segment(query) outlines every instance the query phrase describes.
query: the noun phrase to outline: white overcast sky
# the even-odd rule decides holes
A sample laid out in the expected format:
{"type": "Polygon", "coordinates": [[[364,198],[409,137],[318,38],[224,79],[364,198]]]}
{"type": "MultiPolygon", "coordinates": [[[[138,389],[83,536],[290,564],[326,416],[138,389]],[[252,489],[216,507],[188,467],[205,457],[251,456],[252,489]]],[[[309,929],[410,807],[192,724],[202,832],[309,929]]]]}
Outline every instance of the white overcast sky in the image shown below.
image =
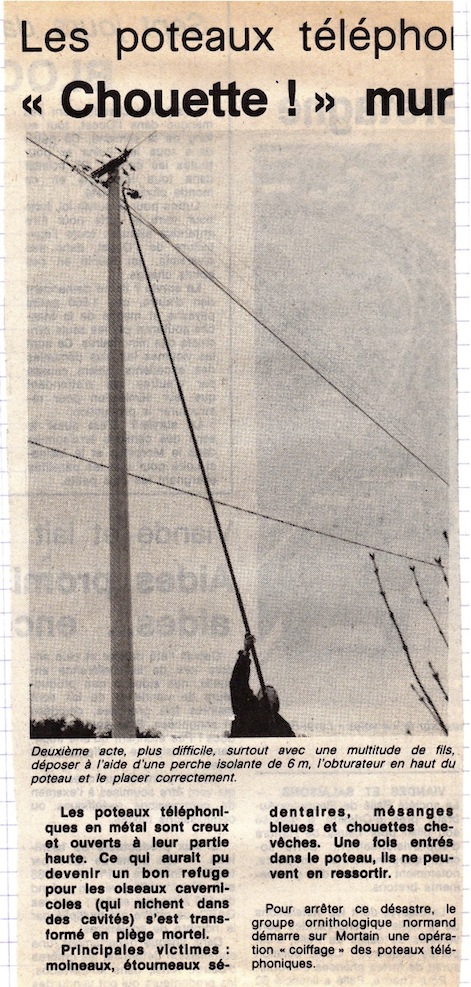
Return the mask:
{"type": "MultiPolygon", "coordinates": [[[[225,283],[264,321],[438,473],[449,479],[450,368],[453,315],[453,148],[444,130],[443,148],[418,135],[390,142],[376,127],[364,141],[334,134],[322,140],[285,131],[260,138],[217,136],[201,127],[194,138],[157,134],[134,151],[131,181],[142,192],[137,210],[225,283]]],[[[440,555],[447,564],[448,487],[291,354],[148,229],[138,228],[217,498],[339,536],[430,561],[440,555]]],[[[413,692],[405,656],[378,591],[368,549],[221,509],[221,518],[257,643],[265,678],[279,689],[282,712],[298,734],[415,732],[435,726],[413,692]]],[[[207,503],[135,480],[130,480],[137,722],[142,728],[160,729],[164,735],[219,736],[230,727],[229,676],[244,633],[207,503]]],[[[107,463],[106,198],[58,161],[28,145],[29,434],[32,440],[107,463]]],[[[31,581],[31,671],[33,716],[77,715],[102,725],[110,722],[107,575],[107,471],[35,447],[30,458],[30,572],[49,576],[31,581]],[[56,621],[69,614],[75,621],[75,632],[64,638],[56,621]]],[[[203,489],[125,216],[123,238],[129,470],[201,493],[203,489]]],[[[446,718],[446,706],[431,676],[429,660],[447,681],[447,650],[418,595],[407,560],[376,553],[386,591],[419,672],[446,718]]],[[[129,132],[110,140],[44,133],[38,140],[82,166],[126,143],[129,132]]],[[[417,577],[446,633],[446,587],[438,568],[417,562],[417,577]]]]}

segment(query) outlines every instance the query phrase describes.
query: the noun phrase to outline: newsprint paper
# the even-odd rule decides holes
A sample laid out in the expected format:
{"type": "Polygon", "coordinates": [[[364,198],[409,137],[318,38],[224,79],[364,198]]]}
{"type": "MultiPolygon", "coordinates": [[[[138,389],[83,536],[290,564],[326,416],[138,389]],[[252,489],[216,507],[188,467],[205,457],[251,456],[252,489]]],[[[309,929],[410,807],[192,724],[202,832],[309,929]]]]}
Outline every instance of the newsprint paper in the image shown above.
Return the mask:
{"type": "Polygon", "coordinates": [[[450,3],[202,3],[8,2],[6,6],[7,74],[7,251],[15,766],[20,830],[19,980],[22,987],[225,985],[229,987],[458,984],[461,928],[461,670],[458,619],[454,270],[453,12],[450,3]]]}

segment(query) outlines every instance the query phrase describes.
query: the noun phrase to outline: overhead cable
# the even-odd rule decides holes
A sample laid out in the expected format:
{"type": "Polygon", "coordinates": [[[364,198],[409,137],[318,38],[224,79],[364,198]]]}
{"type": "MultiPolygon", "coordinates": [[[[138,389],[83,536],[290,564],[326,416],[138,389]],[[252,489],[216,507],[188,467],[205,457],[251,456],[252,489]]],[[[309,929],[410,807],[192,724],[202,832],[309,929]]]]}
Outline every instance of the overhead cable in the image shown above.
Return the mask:
{"type": "MultiPolygon", "coordinates": [[[[215,504],[260,519],[284,525],[302,532],[319,536],[377,552],[394,557],[420,563],[437,568],[436,562],[385,548],[381,548],[361,541],[329,532],[272,515],[249,509],[214,497],[215,504]]],[[[158,487],[201,500],[207,501],[208,499],[206,495],[128,471],[128,476],[137,480],[158,486],[158,487]]],[[[30,439],[29,444],[100,468],[109,469],[108,464],[54,447],[45,443],[30,439]]]]}
{"type": "MultiPolygon", "coordinates": [[[[196,270],[220,290],[235,304],[268,333],[305,366],[313,372],[338,394],[414,459],[423,467],[448,487],[448,481],[435,469],[357,402],[335,383],[309,359],[301,354],[297,349],[251,310],[247,304],[237,296],[235,292],[221,281],[211,272],[174,242],[170,237],[132,207],[131,211],[134,218],[160,238],[174,250],[196,270]]],[[[83,177],[91,184],[95,184],[84,171],[73,165],[63,157],[28,136],[27,139],[44,151],[65,164],[83,177]]]]}

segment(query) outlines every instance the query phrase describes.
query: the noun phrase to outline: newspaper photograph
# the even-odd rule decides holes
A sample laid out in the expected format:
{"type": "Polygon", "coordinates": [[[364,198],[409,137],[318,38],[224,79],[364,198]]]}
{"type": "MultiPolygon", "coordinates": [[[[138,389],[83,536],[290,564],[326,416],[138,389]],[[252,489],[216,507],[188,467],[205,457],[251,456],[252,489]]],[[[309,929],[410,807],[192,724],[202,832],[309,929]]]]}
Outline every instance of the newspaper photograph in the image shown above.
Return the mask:
{"type": "Polygon", "coordinates": [[[462,734],[457,459],[454,168],[453,10],[450,2],[392,2],[29,2],[6,2],[6,276],[15,784],[19,830],[19,984],[163,985],[386,985],[458,987],[462,924],[462,734]]]}

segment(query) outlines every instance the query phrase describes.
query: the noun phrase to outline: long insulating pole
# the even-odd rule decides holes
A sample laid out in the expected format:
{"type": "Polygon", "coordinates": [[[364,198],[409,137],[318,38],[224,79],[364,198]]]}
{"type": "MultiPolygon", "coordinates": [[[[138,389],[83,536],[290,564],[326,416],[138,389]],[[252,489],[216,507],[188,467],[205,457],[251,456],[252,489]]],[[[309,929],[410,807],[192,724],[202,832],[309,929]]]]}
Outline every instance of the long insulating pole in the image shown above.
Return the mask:
{"type": "MultiPolygon", "coordinates": [[[[232,563],[207,474],[192,421],[166,332],[161,318],[160,311],[149,274],[126,195],[123,197],[141,262],[151,298],[163,339],[184,413],[202,476],[208,499],[233,586],[246,634],[251,635],[249,622],[232,563]]],[[[252,641],[250,648],[265,703],[273,719],[273,713],[269,703],[264,679],[255,646],[252,641]]]]}
{"type": "Polygon", "coordinates": [[[109,328],[108,363],[109,371],[109,504],[110,526],[110,617],[112,737],[136,737],[134,694],[130,551],[126,438],[125,380],[124,357],[121,246],[120,164],[108,174],[108,306],[109,328]]]}

